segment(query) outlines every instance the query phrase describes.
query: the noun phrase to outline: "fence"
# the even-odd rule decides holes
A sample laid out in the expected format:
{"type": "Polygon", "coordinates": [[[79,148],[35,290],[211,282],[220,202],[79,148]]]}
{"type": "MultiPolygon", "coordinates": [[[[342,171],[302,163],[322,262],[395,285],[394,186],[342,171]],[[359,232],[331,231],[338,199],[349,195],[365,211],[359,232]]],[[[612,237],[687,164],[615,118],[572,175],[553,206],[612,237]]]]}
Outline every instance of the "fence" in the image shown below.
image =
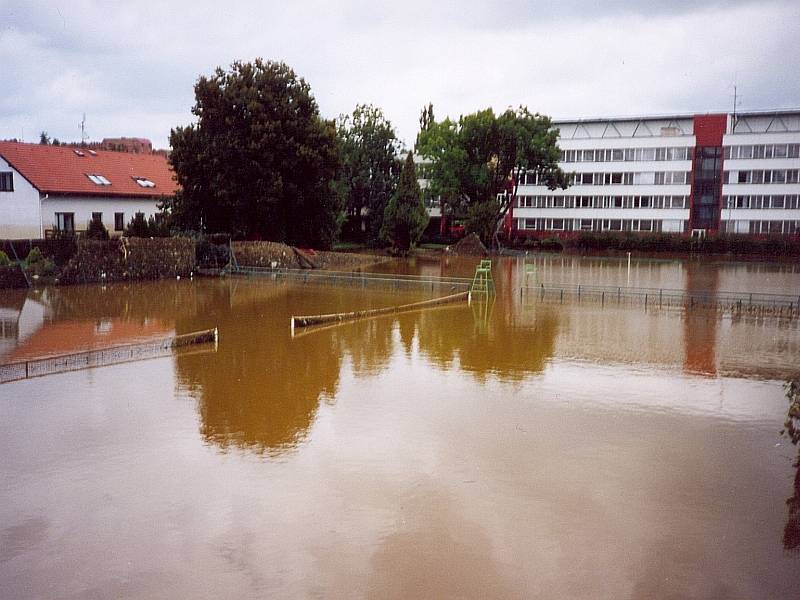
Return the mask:
{"type": "Polygon", "coordinates": [[[377,287],[391,289],[423,289],[427,288],[432,291],[445,287],[449,289],[469,289],[472,280],[467,278],[409,275],[385,273],[339,271],[253,267],[235,267],[230,270],[230,274],[251,277],[261,277],[276,281],[281,280],[295,281],[305,283],[314,283],[355,287],[377,287]]]}
{"type": "Polygon", "coordinates": [[[216,343],[218,336],[217,328],[139,343],[122,345],[19,362],[0,365],[0,383],[4,383],[24,379],[59,373],[166,356],[171,354],[177,348],[198,344],[216,343]]]}
{"type": "Polygon", "coordinates": [[[565,284],[542,283],[538,286],[521,287],[519,291],[520,297],[532,297],[537,300],[562,303],[566,301],[577,302],[592,302],[602,304],[641,304],[646,308],[675,309],[704,309],[721,311],[736,314],[748,314],[794,318],[800,317],[800,296],[780,294],[700,290],[696,291],[679,289],[565,284]]]}

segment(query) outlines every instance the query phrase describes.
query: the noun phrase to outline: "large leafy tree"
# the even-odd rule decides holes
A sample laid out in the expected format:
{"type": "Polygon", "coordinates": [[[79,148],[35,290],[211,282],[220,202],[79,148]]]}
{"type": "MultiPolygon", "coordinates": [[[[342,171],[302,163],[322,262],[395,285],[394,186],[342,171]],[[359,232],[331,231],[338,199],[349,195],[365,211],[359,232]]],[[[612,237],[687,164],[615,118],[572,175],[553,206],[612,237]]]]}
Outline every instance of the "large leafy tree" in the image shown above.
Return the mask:
{"type": "Polygon", "coordinates": [[[171,162],[182,190],[166,205],[176,226],[213,232],[227,232],[235,236],[288,242],[292,244],[323,247],[330,245],[337,231],[342,206],[332,184],[338,167],[338,150],[334,123],[321,119],[309,85],[284,63],[258,60],[252,63],[235,62],[227,72],[218,67],[211,77],[201,76],[195,86],[196,103],[192,110],[198,122],[171,130],[171,162]]]}
{"type": "Polygon", "coordinates": [[[428,122],[418,135],[417,152],[433,161],[429,171],[431,189],[455,213],[466,217],[468,229],[477,233],[485,243],[493,243],[505,216],[516,198],[519,180],[517,174],[529,171],[536,173],[540,182],[552,189],[567,186],[567,176],[558,168],[559,150],[557,145],[558,133],[549,117],[529,112],[526,107],[507,110],[498,117],[491,108],[461,117],[457,123],[448,119],[438,122],[428,122]]]}
{"type": "Polygon", "coordinates": [[[423,204],[421,192],[418,182],[412,153],[409,153],[403,167],[397,189],[387,205],[385,210],[381,234],[383,238],[391,242],[393,250],[404,255],[418,242],[428,222],[428,215],[423,204]]]}
{"type": "Polygon", "coordinates": [[[378,243],[385,207],[396,187],[400,169],[397,157],[401,145],[390,122],[386,119],[379,108],[368,105],[358,105],[351,115],[343,115],[338,119],[337,128],[342,166],[338,180],[340,192],[345,200],[348,220],[356,231],[361,231],[362,218],[366,219],[366,238],[370,244],[378,243]]]}

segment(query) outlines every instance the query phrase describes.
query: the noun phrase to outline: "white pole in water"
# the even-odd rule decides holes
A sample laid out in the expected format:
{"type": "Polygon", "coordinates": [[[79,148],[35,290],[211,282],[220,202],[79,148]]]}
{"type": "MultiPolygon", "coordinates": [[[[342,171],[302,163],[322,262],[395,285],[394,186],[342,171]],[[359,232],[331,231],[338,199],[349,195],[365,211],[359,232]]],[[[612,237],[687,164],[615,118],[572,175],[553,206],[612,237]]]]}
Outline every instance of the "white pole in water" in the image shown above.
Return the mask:
{"type": "Polygon", "coordinates": [[[630,282],[631,262],[631,252],[627,252],[627,284],[630,288],[630,282]]]}

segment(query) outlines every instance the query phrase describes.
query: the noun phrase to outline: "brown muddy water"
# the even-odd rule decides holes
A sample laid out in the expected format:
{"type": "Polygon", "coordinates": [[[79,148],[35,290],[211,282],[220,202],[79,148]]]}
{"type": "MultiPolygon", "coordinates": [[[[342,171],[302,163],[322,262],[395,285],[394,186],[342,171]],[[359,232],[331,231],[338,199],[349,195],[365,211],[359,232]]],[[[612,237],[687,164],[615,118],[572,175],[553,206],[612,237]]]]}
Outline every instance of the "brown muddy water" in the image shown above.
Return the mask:
{"type": "MultiPolygon", "coordinates": [[[[493,266],[499,294],[493,303],[454,306],[351,323],[290,338],[289,316],[394,305],[432,296],[430,290],[400,291],[247,280],[201,280],[62,288],[0,294],[1,362],[219,327],[219,348],[0,385],[0,598],[393,598],[770,599],[800,597],[800,539],[785,502],[794,495],[797,451],[780,433],[788,406],[782,385],[800,370],[800,333],[797,322],[694,311],[646,311],[642,306],[539,302],[517,290],[526,277],[521,259],[503,259],[493,266]]],[[[639,260],[631,266],[612,258],[539,257],[534,277],[550,282],[800,294],[800,267],[788,265],[639,260]]],[[[470,275],[475,259],[396,264],[382,269],[413,273],[470,275]]]]}

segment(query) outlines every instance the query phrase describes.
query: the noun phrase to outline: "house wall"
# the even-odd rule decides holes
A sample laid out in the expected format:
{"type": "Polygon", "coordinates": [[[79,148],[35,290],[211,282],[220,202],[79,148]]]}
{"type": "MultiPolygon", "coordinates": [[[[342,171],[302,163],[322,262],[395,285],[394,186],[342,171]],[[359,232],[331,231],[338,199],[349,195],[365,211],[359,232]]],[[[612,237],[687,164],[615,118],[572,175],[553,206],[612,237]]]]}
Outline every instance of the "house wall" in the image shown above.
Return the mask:
{"type": "Polygon", "coordinates": [[[102,222],[112,236],[122,234],[114,229],[115,224],[114,217],[116,212],[124,212],[124,225],[128,224],[137,212],[145,213],[145,219],[158,212],[158,199],[140,199],[112,197],[56,196],[51,195],[42,200],[42,224],[44,230],[56,229],[56,212],[74,213],[75,228],[79,231],[85,230],[94,212],[102,212],[102,222]]]}
{"type": "Polygon", "coordinates": [[[40,197],[39,192],[0,156],[0,172],[12,172],[14,192],[0,192],[0,239],[14,239],[37,238],[42,237],[40,213],[40,197]]]}

